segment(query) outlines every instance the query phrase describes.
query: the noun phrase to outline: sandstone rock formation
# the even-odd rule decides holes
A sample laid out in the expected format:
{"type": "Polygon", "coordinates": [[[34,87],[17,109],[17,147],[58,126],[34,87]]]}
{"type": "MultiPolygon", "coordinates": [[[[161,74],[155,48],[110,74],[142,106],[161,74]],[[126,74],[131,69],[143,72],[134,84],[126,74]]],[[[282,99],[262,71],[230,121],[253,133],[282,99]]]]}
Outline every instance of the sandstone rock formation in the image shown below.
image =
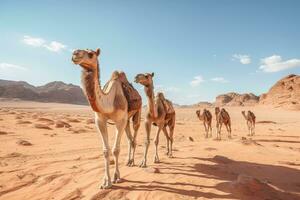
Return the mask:
{"type": "Polygon", "coordinates": [[[271,105],[277,107],[282,107],[296,109],[300,109],[300,76],[298,75],[292,74],[285,77],[280,80],[273,86],[271,88],[267,93],[261,95],[260,98],[259,103],[263,105],[271,105]]]}
{"type": "Polygon", "coordinates": [[[240,94],[232,92],[231,93],[223,94],[216,97],[216,100],[215,105],[218,106],[251,106],[256,105],[259,101],[259,97],[251,93],[241,94],[240,94]]]}

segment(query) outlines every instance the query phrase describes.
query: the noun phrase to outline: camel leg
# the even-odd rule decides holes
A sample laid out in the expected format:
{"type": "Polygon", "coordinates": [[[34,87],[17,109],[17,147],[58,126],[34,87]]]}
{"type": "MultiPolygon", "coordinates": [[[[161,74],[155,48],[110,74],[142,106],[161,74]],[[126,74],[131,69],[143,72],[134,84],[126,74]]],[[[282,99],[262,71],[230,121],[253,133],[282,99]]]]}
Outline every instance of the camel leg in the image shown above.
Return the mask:
{"type": "Polygon", "coordinates": [[[129,166],[131,166],[131,152],[132,148],[133,144],[132,146],[132,141],[133,141],[130,128],[130,124],[129,120],[128,120],[125,130],[128,142],[128,160],[126,165],[129,166]]]}
{"type": "Polygon", "coordinates": [[[216,132],[215,130],[217,137],[218,140],[218,136],[219,124],[220,123],[216,122],[216,132]]]}
{"type": "Polygon", "coordinates": [[[249,131],[248,136],[251,136],[251,127],[249,123],[249,121],[247,121],[247,125],[248,131],[248,133],[249,131]]]}
{"type": "Polygon", "coordinates": [[[154,163],[159,163],[158,150],[159,136],[160,132],[162,128],[162,125],[159,125],[158,128],[156,136],[154,141],[155,145],[155,152],[154,163]]]}
{"type": "Polygon", "coordinates": [[[252,136],[256,135],[255,134],[255,121],[252,125],[252,136]]]}
{"type": "Polygon", "coordinates": [[[121,138],[125,128],[126,127],[128,123],[127,122],[127,118],[116,123],[116,129],[117,127],[115,142],[113,148],[113,152],[115,163],[115,169],[113,179],[113,183],[117,183],[121,181],[120,177],[119,166],[118,160],[120,151],[120,144],[121,138]]]}
{"type": "Polygon", "coordinates": [[[226,126],[226,128],[228,132],[228,138],[232,138],[231,135],[231,123],[229,122],[226,126]]]}
{"type": "Polygon", "coordinates": [[[202,124],[204,124],[205,130],[205,138],[208,138],[208,128],[205,122],[202,124]]]}
{"type": "Polygon", "coordinates": [[[112,187],[112,186],[109,169],[110,154],[110,150],[108,140],[107,124],[106,126],[107,121],[106,119],[98,118],[96,117],[95,123],[96,121],[96,126],[98,130],[101,134],[101,136],[103,144],[104,165],[105,173],[104,172],[103,182],[101,186],[99,187],[102,189],[107,189],[112,187]]]}
{"type": "Polygon", "coordinates": [[[141,162],[140,167],[144,167],[143,168],[147,167],[146,163],[147,161],[147,155],[150,142],[150,138],[151,126],[152,122],[150,121],[146,121],[145,123],[146,133],[145,148],[144,153],[144,157],[142,163],[141,162]]]}
{"type": "Polygon", "coordinates": [[[212,127],[211,122],[210,120],[209,127],[210,133],[210,137],[212,137],[212,127]]]}
{"type": "Polygon", "coordinates": [[[167,145],[166,149],[167,147],[167,151],[166,155],[169,155],[170,151],[169,144],[170,140],[166,127],[163,127],[163,131],[167,141],[167,145]]]}
{"type": "Polygon", "coordinates": [[[222,123],[219,124],[218,133],[218,139],[221,140],[221,135],[222,123]]]}
{"type": "Polygon", "coordinates": [[[134,166],[135,164],[134,159],[135,157],[136,143],[137,134],[140,126],[141,112],[140,110],[139,112],[134,115],[133,118],[133,125],[134,133],[132,141],[132,149],[133,147],[132,151],[131,166],[134,166]]]}
{"type": "Polygon", "coordinates": [[[173,142],[174,141],[173,138],[174,131],[175,125],[175,119],[174,117],[172,124],[169,125],[170,135],[169,133],[170,143],[170,149],[169,158],[172,158],[173,156],[172,152],[173,142]]]}

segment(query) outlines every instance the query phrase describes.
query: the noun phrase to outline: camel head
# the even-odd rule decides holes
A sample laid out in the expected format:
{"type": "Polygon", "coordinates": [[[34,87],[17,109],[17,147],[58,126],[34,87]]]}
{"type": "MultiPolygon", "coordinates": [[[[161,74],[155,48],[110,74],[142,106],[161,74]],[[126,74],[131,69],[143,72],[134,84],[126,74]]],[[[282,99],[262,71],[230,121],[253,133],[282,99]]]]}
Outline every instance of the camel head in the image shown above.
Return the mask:
{"type": "Polygon", "coordinates": [[[241,111],[241,112],[244,116],[245,112],[245,111],[241,111]]]}
{"type": "Polygon", "coordinates": [[[202,110],[197,110],[196,113],[196,114],[199,118],[201,111],[202,110]]]}
{"type": "Polygon", "coordinates": [[[152,78],[154,77],[154,73],[146,73],[144,74],[137,74],[135,78],[135,82],[138,83],[139,83],[145,86],[145,87],[149,87],[147,86],[153,85],[153,80],[152,78]]]}
{"type": "Polygon", "coordinates": [[[219,107],[215,107],[215,112],[217,115],[220,111],[220,108],[219,107]]]}
{"type": "Polygon", "coordinates": [[[80,65],[83,69],[90,70],[97,70],[98,64],[98,57],[100,54],[100,49],[98,48],[97,47],[96,51],[90,50],[91,49],[81,50],[79,49],[74,51],[72,57],[72,62],[77,65],[80,65]]]}

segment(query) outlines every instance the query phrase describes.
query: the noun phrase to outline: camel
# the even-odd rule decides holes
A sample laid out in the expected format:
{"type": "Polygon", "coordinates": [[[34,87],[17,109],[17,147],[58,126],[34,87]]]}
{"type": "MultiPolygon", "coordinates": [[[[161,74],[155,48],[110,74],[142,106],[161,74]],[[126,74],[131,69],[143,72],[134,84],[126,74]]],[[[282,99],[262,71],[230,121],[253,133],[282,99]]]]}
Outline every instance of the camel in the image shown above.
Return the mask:
{"type": "Polygon", "coordinates": [[[196,114],[201,122],[202,120],[203,122],[203,126],[204,124],[206,134],[205,137],[208,138],[208,134],[210,131],[210,137],[212,137],[212,126],[211,128],[212,120],[212,116],[209,110],[204,109],[202,114],[201,115],[201,110],[198,110],[197,109],[196,114]]]}
{"type": "Polygon", "coordinates": [[[228,138],[231,138],[231,120],[229,115],[227,111],[223,108],[220,111],[220,108],[218,107],[215,108],[216,120],[217,135],[217,139],[221,140],[221,129],[223,124],[225,125],[228,133],[228,138]]]}
{"type": "Polygon", "coordinates": [[[252,111],[251,113],[250,109],[247,113],[247,114],[246,116],[245,111],[243,111],[241,112],[245,119],[246,120],[249,133],[249,136],[253,136],[255,133],[255,127],[256,117],[252,111]]]}
{"type": "Polygon", "coordinates": [[[150,133],[152,124],[158,127],[154,142],[155,144],[155,152],[154,163],[158,163],[159,161],[158,151],[159,135],[162,129],[167,140],[167,155],[170,157],[174,156],[172,154],[173,136],[175,124],[175,111],[172,104],[169,100],[165,99],[163,94],[159,92],[154,99],[154,88],[153,81],[154,73],[146,73],[144,74],[138,74],[135,78],[135,82],[140,84],[144,86],[144,90],[146,94],[148,102],[148,108],[145,121],[145,126],[147,134],[145,144],[144,157],[140,167],[147,167],[147,157],[148,149],[150,142],[150,133]],[[168,134],[167,127],[169,127],[169,132],[168,134]]]}
{"type": "Polygon", "coordinates": [[[98,132],[100,132],[102,138],[105,169],[103,181],[101,188],[106,189],[111,188],[112,184],[109,169],[110,155],[111,153],[109,144],[107,126],[108,120],[110,120],[116,125],[116,135],[114,144],[112,149],[115,163],[115,166],[113,179],[113,183],[117,183],[121,181],[119,168],[120,140],[125,129],[127,136],[129,145],[128,160],[128,165],[134,165],[134,154],[136,143],[136,137],[140,125],[141,115],[141,108],[142,104],[140,96],[136,101],[128,101],[128,94],[124,89],[123,82],[120,80],[126,79],[125,73],[121,72],[114,72],[111,78],[103,89],[100,84],[99,70],[100,72],[98,58],[100,54],[100,50],[99,47],[96,51],[90,50],[75,50],[72,56],[72,60],[74,64],[78,65],[82,68],[81,79],[83,90],[91,107],[95,114],[95,122],[98,132]],[[130,119],[132,119],[134,134],[133,138],[130,132],[130,119]],[[119,78],[123,76],[123,79],[119,78]],[[132,155],[131,150],[133,150],[132,155]]]}

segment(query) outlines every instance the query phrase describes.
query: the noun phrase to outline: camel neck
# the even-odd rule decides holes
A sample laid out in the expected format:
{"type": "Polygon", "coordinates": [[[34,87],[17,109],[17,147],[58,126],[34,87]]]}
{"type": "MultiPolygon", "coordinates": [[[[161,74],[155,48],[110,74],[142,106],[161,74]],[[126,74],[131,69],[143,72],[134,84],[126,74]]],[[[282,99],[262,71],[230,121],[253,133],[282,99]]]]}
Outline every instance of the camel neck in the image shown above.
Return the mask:
{"type": "Polygon", "coordinates": [[[242,113],[243,116],[247,121],[248,119],[245,113],[242,113]]]}
{"type": "Polygon", "coordinates": [[[150,85],[146,87],[145,85],[145,89],[144,87],[146,95],[147,96],[148,104],[148,112],[152,114],[151,115],[154,117],[157,117],[157,113],[155,108],[154,95],[154,89],[153,85],[150,85]]]}
{"type": "Polygon", "coordinates": [[[99,72],[99,65],[97,62],[97,66],[96,69],[89,69],[83,68],[81,78],[83,89],[88,101],[92,108],[95,112],[101,112],[101,109],[99,105],[97,105],[97,99],[98,101],[101,97],[103,93],[102,88],[101,90],[100,82],[99,77],[100,79],[99,72]]]}

